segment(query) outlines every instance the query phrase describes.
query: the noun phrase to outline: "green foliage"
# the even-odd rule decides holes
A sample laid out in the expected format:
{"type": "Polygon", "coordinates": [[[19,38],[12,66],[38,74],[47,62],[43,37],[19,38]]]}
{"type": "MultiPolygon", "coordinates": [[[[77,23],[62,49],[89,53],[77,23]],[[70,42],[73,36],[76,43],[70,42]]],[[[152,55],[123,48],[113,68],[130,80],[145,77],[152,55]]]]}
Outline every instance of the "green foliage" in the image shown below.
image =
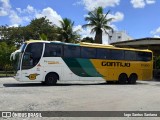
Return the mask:
{"type": "Polygon", "coordinates": [[[50,41],[55,39],[56,33],[55,34],[56,30],[56,29],[48,19],[45,18],[47,17],[41,17],[43,18],[38,18],[37,20],[37,18],[32,20],[28,26],[27,25],[28,29],[30,29],[31,32],[30,39],[39,39],[43,36],[44,37],[45,35],[45,40],[50,40],[50,41]]]}
{"type": "Polygon", "coordinates": [[[0,42],[0,66],[1,66],[3,70],[7,70],[12,68],[12,64],[10,60],[10,56],[12,52],[16,50],[16,47],[9,45],[8,45],[4,42],[0,42]]]}
{"type": "Polygon", "coordinates": [[[47,40],[51,41],[56,39],[57,38],[56,33],[57,30],[55,26],[53,26],[51,22],[47,19],[45,18],[47,17],[43,17],[38,19],[33,19],[30,23],[29,25],[25,26],[21,27],[23,26],[15,27],[10,27],[6,25],[4,26],[0,26],[0,31],[1,41],[5,42],[9,45],[15,45],[19,46],[25,41],[31,39],[36,39],[34,40],[41,39],[47,40]]]}
{"type": "Polygon", "coordinates": [[[47,36],[43,33],[40,35],[40,39],[43,40],[47,40],[47,36]]]}
{"type": "Polygon", "coordinates": [[[64,18],[61,22],[60,20],[61,26],[57,28],[57,30],[58,40],[69,43],[75,43],[79,40],[80,36],[78,33],[78,31],[73,31],[74,22],[73,22],[69,19],[68,18],[64,18]]]}
{"type": "Polygon", "coordinates": [[[156,68],[156,69],[160,69],[160,56],[158,56],[154,61],[156,62],[154,63],[156,68]]]}
{"type": "Polygon", "coordinates": [[[82,39],[81,42],[85,42],[94,43],[94,41],[92,37],[86,37],[82,39]]]}
{"type": "Polygon", "coordinates": [[[110,35],[108,33],[108,30],[114,31],[112,30],[114,29],[107,24],[113,20],[113,18],[111,18],[107,19],[107,15],[108,15],[110,11],[108,11],[105,15],[103,12],[103,8],[101,7],[99,7],[97,8],[94,9],[96,10],[88,12],[88,16],[84,18],[86,19],[85,20],[89,22],[88,24],[83,25],[84,28],[88,27],[92,28],[91,31],[91,33],[96,33],[95,36],[95,42],[98,43],[102,44],[102,36],[103,30],[106,34],[110,35]]]}

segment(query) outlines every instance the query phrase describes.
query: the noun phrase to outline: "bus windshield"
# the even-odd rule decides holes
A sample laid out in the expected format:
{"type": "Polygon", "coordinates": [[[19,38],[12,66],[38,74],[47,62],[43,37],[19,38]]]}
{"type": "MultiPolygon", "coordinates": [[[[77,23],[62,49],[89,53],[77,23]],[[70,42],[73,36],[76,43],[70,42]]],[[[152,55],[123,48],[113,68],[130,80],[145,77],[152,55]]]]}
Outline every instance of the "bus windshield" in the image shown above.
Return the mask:
{"type": "Polygon", "coordinates": [[[25,50],[22,61],[22,70],[26,69],[30,69],[37,65],[42,55],[43,45],[43,43],[31,43],[29,44],[28,44],[25,50]]]}
{"type": "Polygon", "coordinates": [[[16,57],[15,64],[15,68],[14,66],[15,70],[20,70],[20,66],[22,54],[20,51],[19,54],[18,52],[16,57]]]}

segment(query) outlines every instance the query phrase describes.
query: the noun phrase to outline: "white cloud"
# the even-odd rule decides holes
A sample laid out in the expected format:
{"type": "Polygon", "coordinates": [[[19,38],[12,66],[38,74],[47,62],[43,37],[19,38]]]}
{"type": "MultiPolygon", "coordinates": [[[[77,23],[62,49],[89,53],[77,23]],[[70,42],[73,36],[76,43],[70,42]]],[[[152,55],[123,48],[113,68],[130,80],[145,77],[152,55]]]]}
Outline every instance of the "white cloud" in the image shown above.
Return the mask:
{"type": "Polygon", "coordinates": [[[11,10],[10,9],[9,17],[11,24],[10,26],[15,26],[24,24],[26,21],[27,23],[31,21],[31,19],[33,19],[34,18],[36,13],[37,13],[37,10],[32,7],[33,6],[28,5],[26,9],[16,8],[17,11],[11,10]]]}
{"type": "Polygon", "coordinates": [[[160,35],[155,35],[152,37],[156,38],[160,38],[160,35]]]}
{"type": "Polygon", "coordinates": [[[160,27],[158,28],[157,28],[155,32],[158,33],[160,33],[160,27]]]}
{"type": "Polygon", "coordinates": [[[148,4],[153,4],[157,1],[155,0],[132,0],[130,1],[134,8],[143,8],[148,4]]]}
{"type": "Polygon", "coordinates": [[[31,17],[29,16],[25,16],[23,17],[22,18],[23,22],[30,22],[31,21],[31,17]]]}
{"type": "Polygon", "coordinates": [[[160,27],[159,27],[156,29],[151,31],[150,34],[152,34],[154,38],[160,38],[160,27]]]}
{"type": "Polygon", "coordinates": [[[4,16],[8,15],[8,12],[3,9],[0,8],[0,16],[4,16]]]}
{"type": "Polygon", "coordinates": [[[36,18],[45,17],[45,15],[47,19],[48,19],[54,24],[58,26],[60,26],[60,25],[59,21],[63,19],[62,18],[57,12],[52,9],[53,8],[48,7],[48,8],[43,9],[41,13],[36,14],[36,18]]]}
{"type": "Polygon", "coordinates": [[[8,15],[11,8],[10,1],[8,0],[0,0],[0,6],[1,4],[0,9],[0,16],[7,16],[8,15]]]}
{"type": "Polygon", "coordinates": [[[113,22],[118,22],[123,20],[124,18],[124,14],[120,12],[116,12],[115,14],[108,14],[108,18],[113,18],[113,22]]]}
{"type": "Polygon", "coordinates": [[[96,34],[91,34],[91,28],[88,27],[84,29],[83,27],[82,29],[82,25],[76,25],[78,26],[74,26],[73,31],[77,31],[78,30],[80,35],[81,35],[82,38],[86,37],[90,37],[94,38],[94,35],[96,34]]]}
{"type": "Polygon", "coordinates": [[[153,4],[157,1],[155,0],[146,0],[146,3],[149,4],[153,4]]]}
{"type": "Polygon", "coordinates": [[[22,9],[20,8],[16,8],[16,9],[19,13],[23,13],[22,9]]]}
{"type": "Polygon", "coordinates": [[[9,0],[0,0],[0,4],[2,4],[2,6],[0,6],[0,16],[8,16],[10,20],[10,26],[24,25],[32,20],[32,19],[37,18],[43,17],[47,16],[45,17],[50,20],[52,23],[57,25],[58,26],[60,25],[59,20],[62,20],[61,16],[57,14],[57,12],[52,9],[53,8],[48,7],[42,10],[38,10],[33,7],[34,6],[29,5],[24,9],[20,8],[16,8],[16,10],[13,10],[9,0]]]}
{"type": "Polygon", "coordinates": [[[11,24],[9,25],[12,26],[17,26],[26,22],[28,22],[35,16],[34,14],[38,13],[36,12],[38,11],[31,6],[29,4],[26,9],[16,8],[16,10],[13,10],[11,4],[10,5],[10,0],[0,0],[0,6],[1,4],[0,9],[0,16],[8,16],[11,24]]]}
{"type": "Polygon", "coordinates": [[[155,35],[156,34],[160,34],[160,27],[157,28],[157,29],[150,32],[150,33],[155,35]]]}
{"type": "Polygon", "coordinates": [[[91,11],[95,9],[97,7],[102,6],[104,8],[109,7],[107,6],[113,7],[117,5],[119,5],[120,1],[121,0],[83,0],[81,1],[83,5],[84,5],[86,10],[91,11]]]}
{"type": "Polygon", "coordinates": [[[73,31],[76,31],[81,32],[82,30],[82,26],[80,25],[75,26],[73,27],[73,31]]]}
{"type": "Polygon", "coordinates": [[[131,4],[132,3],[134,8],[144,8],[145,6],[145,1],[143,0],[131,0],[131,4]]]}
{"type": "Polygon", "coordinates": [[[11,24],[21,24],[22,22],[22,18],[18,16],[16,12],[12,10],[13,11],[11,11],[9,16],[11,24]]]}
{"type": "Polygon", "coordinates": [[[28,5],[26,10],[28,13],[32,13],[36,11],[32,6],[28,5]]]}
{"type": "Polygon", "coordinates": [[[36,14],[38,12],[33,6],[29,5],[24,9],[18,8],[16,8],[16,9],[18,13],[23,14],[36,14]]]}
{"type": "Polygon", "coordinates": [[[8,27],[18,27],[20,25],[16,24],[13,24],[8,27]]]}
{"type": "Polygon", "coordinates": [[[0,6],[0,16],[8,16],[10,20],[11,25],[9,26],[13,26],[22,25],[29,22],[34,18],[36,18],[45,17],[46,15],[47,19],[48,19],[52,22],[54,23],[52,24],[60,25],[59,20],[62,20],[61,16],[57,14],[57,12],[53,10],[53,9],[49,7],[44,9],[41,11],[34,8],[33,6],[29,5],[24,9],[18,8],[15,9],[17,10],[13,10],[9,0],[0,0],[0,4],[2,4],[2,6],[0,6]]]}

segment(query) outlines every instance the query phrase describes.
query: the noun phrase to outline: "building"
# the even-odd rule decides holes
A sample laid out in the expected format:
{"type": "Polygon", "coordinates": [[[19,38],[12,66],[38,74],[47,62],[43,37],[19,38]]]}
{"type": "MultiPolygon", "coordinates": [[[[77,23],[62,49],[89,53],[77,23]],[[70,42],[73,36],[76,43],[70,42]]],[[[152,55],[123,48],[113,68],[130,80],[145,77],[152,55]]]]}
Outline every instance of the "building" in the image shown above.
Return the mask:
{"type": "Polygon", "coordinates": [[[123,41],[133,40],[134,39],[130,36],[124,31],[115,31],[113,32],[109,32],[109,38],[108,43],[110,44],[118,42],[123,41]]]}
{"type": "Polygon", "coordinates": [[[121,47],[132,48],[143,49],[149,49],[153,51],[155,57],[156,56],[160,56],[160,46],[159,48],[160,44],[160,38],[143,38],[139,39],[136,39],[128,41],[121,41],[113,43],[110,44],[118,47],[121,47]]]}

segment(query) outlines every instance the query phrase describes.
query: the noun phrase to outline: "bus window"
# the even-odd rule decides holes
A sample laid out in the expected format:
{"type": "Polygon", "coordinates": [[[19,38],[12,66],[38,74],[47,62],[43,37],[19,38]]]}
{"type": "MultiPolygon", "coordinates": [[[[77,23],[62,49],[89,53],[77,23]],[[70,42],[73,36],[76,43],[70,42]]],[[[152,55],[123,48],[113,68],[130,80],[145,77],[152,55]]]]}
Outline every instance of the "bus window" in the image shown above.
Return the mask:
{"type": "Polygon", "coordinates": [[[96,49],[87,47],[82,47],[81,50],[81,57],[84,58],[90,58],[91,59],[96,58],[96,49]]]}
{"type": "Polygon", "coordinates": [[[125,51],[125,60],[131,60],[135,61],[136,59],[136,52],[134,51],[125,51]]]}
{"type": "Polygon", "coordinates": [[[124,60],[124,51],[122,50],[111,50],[111,59],[114,60],[124,60]]]}
{"type": "Polygon", "coordinates": [[[64,57],[69,57],[70,58],[74,57],[79,58],[80,56],[80,47],[78,46],[74,46],[70,45],[66,46],[65,44],[64,49],[64,57]]]}
{"type": "Polygon", "coordinates": [[[22,69],[29,69],[35,66],[39,61],[41,57],[43,48],[43,43],[30,43],[27,47],[25,52],[23,56],[22,67],[22,69]]]}
{"type": "Polygon", "coordinates": [[[110,50],[108,49],[103,49],[99,48],[101,49],[97,49],[97,59],[110,59],[110,50]]]}
{"type": "Polygon", "coordinates": [[[62,45],[54,44],[47,43],[46,42],[45,47],[44,57],[61,57],[62,55],[62,45]]]}
{"type": "Polygon", "coordinates": [[[140,61],[151,61],[152,59],[152,53],[146,52],[137,52],[137,60],[140,61]]]}

